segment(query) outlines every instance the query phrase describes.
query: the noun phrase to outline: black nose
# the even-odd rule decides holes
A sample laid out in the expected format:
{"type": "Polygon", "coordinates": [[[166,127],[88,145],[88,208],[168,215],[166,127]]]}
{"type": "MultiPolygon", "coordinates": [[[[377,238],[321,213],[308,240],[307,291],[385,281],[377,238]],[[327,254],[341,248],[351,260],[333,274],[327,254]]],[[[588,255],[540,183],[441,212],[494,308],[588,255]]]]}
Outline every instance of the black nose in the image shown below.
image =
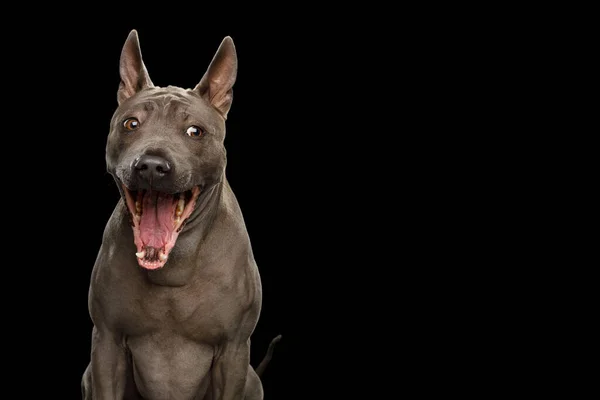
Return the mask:
{"type": "Polygon", "coordinates": [[[171,167],[168,161],[161,157],[149,155],[143,155],[135,160],[133,164],[133,172],[145,180],[152,182],[161,179],[171,171],[171,167]]]}

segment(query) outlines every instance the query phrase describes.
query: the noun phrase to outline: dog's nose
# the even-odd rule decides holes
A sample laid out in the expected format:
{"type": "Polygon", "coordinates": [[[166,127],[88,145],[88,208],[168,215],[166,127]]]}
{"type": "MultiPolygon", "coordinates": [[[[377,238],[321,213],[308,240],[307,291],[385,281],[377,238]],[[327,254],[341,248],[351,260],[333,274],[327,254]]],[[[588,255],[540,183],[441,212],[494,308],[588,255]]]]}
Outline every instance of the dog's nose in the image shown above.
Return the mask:
{"type": "Polygon", "coordinates": [[[135,160],[133,164],[134,172],[144,179],[150,181],[150,182],[155,181],[165,176],[171,171],[171,167],[168,161],[161,157],[149,155],[143,155],[135,160]]]}

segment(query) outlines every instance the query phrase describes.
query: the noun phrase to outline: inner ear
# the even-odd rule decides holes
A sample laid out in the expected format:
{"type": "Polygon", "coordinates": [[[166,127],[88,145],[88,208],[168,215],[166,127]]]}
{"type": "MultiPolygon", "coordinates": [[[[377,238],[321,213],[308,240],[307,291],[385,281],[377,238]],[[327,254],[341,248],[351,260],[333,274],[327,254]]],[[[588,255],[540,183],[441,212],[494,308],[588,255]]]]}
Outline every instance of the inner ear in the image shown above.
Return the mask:
{"type": "Polygon", "coordinates": [[[233,95],[232,89],[236,79],[237,73],[237,56],[235,46],[231,37],[227,36],[223,40],[220,45],[204,75],[194,90],[207,100],[226,118],[231,106],[233,95]]]}
{"type": "Polygon", "coordinates": [[[118,100],[119,104],[140,91],[146,88],[154,86],[150,78],[146,68],[143,62],[138,35],[136,30],[132,30],[128,36],[122,50],[120,60],[120,74],[121,80],[118,91],[118,100]]]}

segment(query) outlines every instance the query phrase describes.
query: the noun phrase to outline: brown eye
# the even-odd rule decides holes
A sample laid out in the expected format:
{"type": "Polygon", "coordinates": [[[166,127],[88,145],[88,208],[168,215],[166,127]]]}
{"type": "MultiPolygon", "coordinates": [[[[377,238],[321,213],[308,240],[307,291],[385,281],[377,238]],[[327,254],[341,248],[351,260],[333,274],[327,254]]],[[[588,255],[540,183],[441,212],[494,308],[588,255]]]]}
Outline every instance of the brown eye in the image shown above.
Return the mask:
{"type": "Polygon", "coordinates": [[[139,126],[139,122],[137,119],[133,118],[128,118],[122,123],[126,130],[131,131],[132,131],[138,128],[139,126]]]}
{"type": "Polygon", "coordinates": [[[204,132],[202,129],[196,126],[189,126],[191,127],[187,128],[186,134],[191,137],[196,138],[200,138],[202,135],[203,137],[204,132]]]}

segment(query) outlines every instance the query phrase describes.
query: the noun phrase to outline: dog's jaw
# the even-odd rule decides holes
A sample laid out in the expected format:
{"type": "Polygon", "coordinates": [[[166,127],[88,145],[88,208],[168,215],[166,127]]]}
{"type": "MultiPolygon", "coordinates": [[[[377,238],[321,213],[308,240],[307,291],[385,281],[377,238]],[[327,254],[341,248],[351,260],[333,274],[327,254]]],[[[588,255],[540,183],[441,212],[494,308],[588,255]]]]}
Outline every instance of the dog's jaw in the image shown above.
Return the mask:
{"type": "Polygon", "coordinates": [[[134,243],[136,247],[135,257],[141,267],[150,270],[154,270],[164,267],[180,233],[196,205],[197,200],[201,192],[200,187],[196,186],[186,192],[173,195],[152,191],[140,191],[135,192],[122,185],[126,205],[131,217],[131,223],[134,235],[134,243]]]}

